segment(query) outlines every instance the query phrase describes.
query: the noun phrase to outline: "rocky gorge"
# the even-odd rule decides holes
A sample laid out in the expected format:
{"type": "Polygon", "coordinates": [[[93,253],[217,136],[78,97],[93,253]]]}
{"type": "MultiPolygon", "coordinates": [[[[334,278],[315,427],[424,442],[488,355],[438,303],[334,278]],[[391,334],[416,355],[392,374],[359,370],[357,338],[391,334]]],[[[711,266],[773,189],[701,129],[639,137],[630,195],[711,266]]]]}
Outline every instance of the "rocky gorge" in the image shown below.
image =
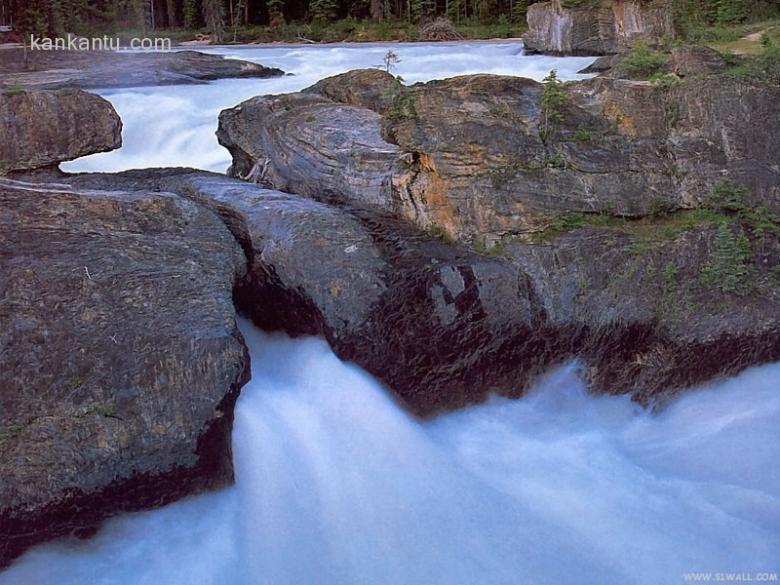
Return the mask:
{"type": "Polygon", "coordinates": [[[119,147],[121,123],[107,100],[75,89],[0,93],[0,160],[0,228],[2,372],[9,372],[0,395],[0,566],[37,541],[68,533],[88,534],[104,516],[163,503],[232,480],[229,436],[234,402],[248,375],[248,354],[235,320],[239,310],[264,329],[324,337],[341,358],[355,362],[383,382],[409,411],[424,417],[479,401],[490,393],[518,396],[547,369],[576,357],[592,392],[630,394],[643,405],[659,406],[675,392],[780,357],[780,294],[778,290],[780,187],[776,88],[694,71],[672,86],[605,77],[558,85],[511,77],[475,75],[406,86],[385,71],[360,70],[329,78],[299,93],[256,97],[220,114],[218,137],[234,157],[229,176],[189,169],[146,169],[113,174],[62,174],[58,162],[119,147]]]}

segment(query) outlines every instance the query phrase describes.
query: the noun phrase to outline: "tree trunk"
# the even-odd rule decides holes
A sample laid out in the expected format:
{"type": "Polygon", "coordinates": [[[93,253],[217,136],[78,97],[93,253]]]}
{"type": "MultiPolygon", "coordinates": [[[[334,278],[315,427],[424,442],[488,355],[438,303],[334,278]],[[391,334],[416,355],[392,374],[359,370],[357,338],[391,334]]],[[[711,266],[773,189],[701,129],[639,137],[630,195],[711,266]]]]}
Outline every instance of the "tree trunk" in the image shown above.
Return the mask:
{"type": "Polygon", "coordinates": [[[203,15],[205,22],[213,37],[214,42],[221,43],[224,37],[224,9],[221,0],[202,0],[203,15]]]}
{"type": "Polygon", "coordinates": [[[176,11],[176,0],[167,0],[167,22],[169,28],[174,28],[178,26],[178,21],[176,11]]]}
{"type": "Polygon", "coordinates": [[[384,15],[383,14],[382,0],[371,0],[370,4],[370,8],[371,18],[374,20],[382,20],[384,15]]]}

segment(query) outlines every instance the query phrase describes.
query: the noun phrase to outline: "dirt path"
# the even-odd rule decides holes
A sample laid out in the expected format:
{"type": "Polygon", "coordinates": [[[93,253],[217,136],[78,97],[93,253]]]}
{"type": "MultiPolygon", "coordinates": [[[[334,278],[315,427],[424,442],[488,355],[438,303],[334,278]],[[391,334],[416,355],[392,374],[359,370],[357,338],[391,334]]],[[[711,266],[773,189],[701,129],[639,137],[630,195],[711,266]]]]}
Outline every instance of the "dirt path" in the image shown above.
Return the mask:
{"type": "Polygon", "coordinates": [[[767,34],[778,28],[775,26],[771,26],[764,29],[753,32],[735,41],[718,43],[712,46],[722,51],[726,50],[738,55],[746,55],[759,53],[762,49],[762,45],[761,40],[765,34],[767,34]]]}

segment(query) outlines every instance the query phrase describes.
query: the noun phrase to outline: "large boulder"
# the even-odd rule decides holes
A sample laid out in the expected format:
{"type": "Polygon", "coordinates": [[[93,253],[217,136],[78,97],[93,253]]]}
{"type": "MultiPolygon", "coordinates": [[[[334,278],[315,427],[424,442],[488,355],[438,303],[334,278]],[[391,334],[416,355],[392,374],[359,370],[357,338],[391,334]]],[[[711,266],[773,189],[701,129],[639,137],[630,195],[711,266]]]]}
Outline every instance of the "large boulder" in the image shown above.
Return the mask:
{"type": "MultiPolygon", "coordinates": [[[[646,404],[667,392],[780,357],[780,305],[777,282],[780,224],[779,120],[772,113],[780,96],[778,88],[717,76],[695,77],[672,85],[602,78],[556,86],[564,99],[557,116],[549,116],[541,103],[543,85],[525,79],[477,75],[404,87],[387,77],[380,92],[372,92],[358,71],[324,81],[297,95],[256,97],[220,114],[219,140],[233,153],[233,174],[329,203],[362,220],[390,271],[382,278],[387,292],[361,298],[374,299],[374,309],[354,312],[372,315],[365,327],[322,325],[322,304],[299,279],[291,281],[310,324],[329,339],[339,355],[353,359],[380,377],[417,411],[424,413],[495,390],[510,393],[523,388],[525,381],[552,363],[578,355],[593,389],[630,393],[646,404]],[[472,252],[413,235],[404,222],[415,224],[433,237],[471,244],[472,252]],[[741,198],[740,210],[711,207],[718,188],[741,198]]],[[[318,246],[330,228],[312,229],[308,218],[292,262],[286,252],[271,273],[286,273],[286,263],[312,262],[300,275],[335,262],[351,262],[339,244],[324,257],[307,257],[303,250],[318,246]]],[[[251,287],[241,298],[251,311],[252,298],[266,298],[251,287]]],[[[334,287],[335,302],[349,302],[345,289],[334,287]]],[[[277,242],[263,232],[255,242],[277,242]]],[[[281,252],[276,247],[260,256],[272,258],[281,252]]]]}
{"type": "Polygon", "coordinates": [[[507,235],[526,235],[547,229],[567,213],[600,213],[622,217],[643,217],[662,209],[696,208],[725,177],[751,186],[756,200],[777,209],[780,189],[779,146],[772,138],[780,131],[780,120],[772,114],[780,97],[778,88],[753,85],[721,76],[697,77],[671,87],[645,82],[600,78],[556,86],[563,101],[554,114],[542,106],[543,85],[529,79],[483,75],[467,76],[404,87],[385,73],[354,72],[326,80],[299,94],[256,97],[221,113],[218,137],[233,155],[232,175],[251,179],[280,190],[375,207],[411,221],[428,231],[445,232],[458,240],[490,242],[507,235]],[[386,76],[378,91],[371,91],[362,78],[386,76]],[[740,110],[740,120],[731,114],[740,110]]]}
{"type": "Polygon", "coordinates": [[[639,41],[654,45],[674,38],[673,12],[671,0],[553,0],[548,2],[535,3],[529,6],[527,14],[528,30],[523,39],[527,51],[554,54],[573,54],[596,55],[620,53],[639,41]]]}
{"type": "Polygon", "coordinates": [[[233,404],[248,375],[248,354],[236,325],[232,296],[234,282],[245,270],[244,256],[235,239],[215,213],[173,194],[138,191],[91,191],[74,189],[62,184],[38,185],[1,179],[0,192],[0,426],[0,567],[33,542],[68,533],[83,534],[109,514],[161,504],[203,488],[224,484],[232,478],[230,447],[233,404]]]}
{"type": "Polygon", "coordinates": [[[85,155],[113,150],[121,146],[121,120],[110,103],[101,97],[78,90],[67,89],[55,91],[0,91],[0,176],[14,171],[56,166],[61,162],[75,159],[85,155]]]}
{"type": "Polygon", "coordinates": [[[517,267],[503,258],[486,255],[435,238],[392,216],[367,209],[331,206],[305,197],[262,188],[235,179],[205,173],[170,170],[164,173],[130,172],[110,176],[86,175],[62,179],[80,188],[104,188],[109,184],[175,191],[220,214],[248,255],[248,270],[237,291],[236,302],[260,327],[295,334],[323,335],[342,358],[354,361],[385,382],[411,412],[426,415],[478,401],[491,389],[520,393],[528,380],[543,370],[558,353],[542,351],[536,359],[533,352],[548,342],[542,331],[536,331],[530,289],[517,267]]]}

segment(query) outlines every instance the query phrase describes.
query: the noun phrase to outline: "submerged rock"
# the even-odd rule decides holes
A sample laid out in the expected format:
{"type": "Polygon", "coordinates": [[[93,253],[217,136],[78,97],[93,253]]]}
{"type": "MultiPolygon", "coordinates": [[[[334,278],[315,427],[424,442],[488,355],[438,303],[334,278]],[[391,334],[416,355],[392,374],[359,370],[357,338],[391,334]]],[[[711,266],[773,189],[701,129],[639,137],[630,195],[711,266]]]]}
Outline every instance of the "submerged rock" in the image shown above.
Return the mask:
{"type": "Polygon", "coordinates": [[[554,54],[572,54],[595,55],[612,54],[622,52],[638,41],[654,45],[670,40],[675,36],[674,31],[672,2],[668,0],[586,0],[572,3],[561,0],[546,1],[529,5],[527,14],[528,30],[523,39],[527,51],[554,54]]]}
{"type": "Polygon", "coordinates": [[[109,151],[120,147],[122,123],[112,105],[101,97],[78,90],[69,89],[56,91],[0,91],[0,175],[14,171],[56,166],[61,162],[71,160],[90,154],[109,151]]]}
{"type": "Polygon", "coordinates": [[[283,71],[246,61],[193,51],[150,52],[82,51],[28,51],[24,56],[21,50],[4,50],[0,56],[0,83],[11,85],[17,84],[28,88],[51,89],[67,87],[86,88],[131,87],[139,86],[193,84],[226,78],[263,78],[284,75],[283,71]]]}
{"type": "Polygon", "coordinates": [[[56,184],[38,185],[0,179],[0,369],[3,373],[0,399],[0,567],[31,544],[56,536],[88,533],[107,515],[161,504],[206,487],[224,484],[232,479],[230,448],[233,404],[248,375],[248,354],[236,326],[232,297],[233,284],[246,268],[241,249],[223,223],[212,212],[176,195],[138,191],[87,191],[56,184]]]}

